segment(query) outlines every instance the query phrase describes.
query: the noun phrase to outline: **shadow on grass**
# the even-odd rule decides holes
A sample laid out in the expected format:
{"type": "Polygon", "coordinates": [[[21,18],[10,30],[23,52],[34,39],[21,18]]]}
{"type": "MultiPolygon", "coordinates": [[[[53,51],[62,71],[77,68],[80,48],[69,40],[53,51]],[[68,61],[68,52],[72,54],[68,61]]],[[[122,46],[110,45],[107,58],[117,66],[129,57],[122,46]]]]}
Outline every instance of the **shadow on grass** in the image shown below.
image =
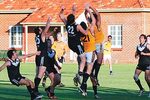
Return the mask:
{"type": "MultiPolygon", "coordinates": [[[[101,96],[101,99],[99,100],[148,100],[148,96],[147,98],[148,93],[146,91],[143,96],[139,97],[138,94],[138,92],[134,90],[119,89],[115,88],[104,87],[100,87],[99,91],[98,92],[99,96],[101,96]]],[[[30,96],[25,86],[16,87],[16,86],[10,84],[6,84],[0,83],[0,100],[30,100],[30,96]]],[[[55,91],[56,95],[58,98],[58,100],[94,100],[93,91],[91,88],[88,88],[88,96],[84,97],[77,91],[77,88],[73,87],[57,87],[55,91]]],[[[40,91],[44,96],[42,100],[49,100],[43,88],[41,86],[39,89],[40,91]]]]}

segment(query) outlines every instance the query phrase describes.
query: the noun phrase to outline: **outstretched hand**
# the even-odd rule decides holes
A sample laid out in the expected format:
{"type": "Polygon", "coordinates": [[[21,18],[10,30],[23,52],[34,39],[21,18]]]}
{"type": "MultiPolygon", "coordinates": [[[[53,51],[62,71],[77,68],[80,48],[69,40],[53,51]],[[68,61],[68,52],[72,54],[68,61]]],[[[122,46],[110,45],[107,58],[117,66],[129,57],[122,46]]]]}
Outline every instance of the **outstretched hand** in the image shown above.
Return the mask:
{"type": "Polygon", "coordinates": [[[77,7],[78,6],[74,3],[72,7],[72,10],[75,11],[76,11],[77,7]]]}
{"type": "Polygon", "coordinates": [[[90,6],[90,4],[89,3],[85,3],[85,9],[88,10],[90,6]]]}
{"type": "Polygon", "coordinates": [[[65,10],[66,9],[65,6],[61,6],[61,10],[65,10]]]}
{"type": "Polygon", "coordinates": [[[52,19],[51,16],[48,16],[48,21],[49,23],[52,19]]]}

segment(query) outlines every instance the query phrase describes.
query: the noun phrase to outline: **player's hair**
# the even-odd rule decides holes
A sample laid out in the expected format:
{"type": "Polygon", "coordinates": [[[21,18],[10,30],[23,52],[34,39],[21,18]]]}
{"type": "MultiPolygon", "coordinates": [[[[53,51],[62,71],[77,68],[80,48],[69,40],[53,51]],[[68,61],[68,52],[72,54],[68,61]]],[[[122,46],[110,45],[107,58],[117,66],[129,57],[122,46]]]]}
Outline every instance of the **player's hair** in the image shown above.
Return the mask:
{"type": "Polygon", "coordinates": [[[82,21],[80,24],[83,29],[86,30],[87,28],[87,27],[86,23],[82,21]]]}
{"type": "Polygon", "coordinates": [[[7,55],[9,59],[11,59],[13,54],[14,54],[15,51],[16,53],[16,49],[12,48],[14,49],[8,50],[7,55]]]}
{"type": "MultiPolygon", "coordinates": [[[[96,14],[92,12],[93,15],[97,23],[98,18],[97,20],[97,15],[96,14]]],[[[90,22],[88,23],[92,23],[92,19],[93,18],[89,17],[86,19],[90,22]]],[[[87,12],[89,11],[85,10],[85,15],[89,13],[87,12]]]]}
{"type": "Polygon", "coordinates": [[[145,40],[147,40],[147,36],[144,34],[142,34],[138,37],[141,38],[143,36],[145,40]]]}
{"type": "Polygon", "coordinates": [[[73,14],[69,14],[67,17],[67,24],[73,24],[75,21],[75,16],[73,14]]]}
{"type": "Polygon", "coordinates": [[[40,31],[39,26],[34,28],[34,32],[35,34],[39,34],[40,31]]]}
{"type": "Polygon", "coordinates": [[[108,39],[109,37],[112,38],[112,36],[110,35],[108,35],[108,39]]]}
{"type": "Polygon", "coordinates": [[[150,37],[150,35],[147,35],[147,37],[150,37]]]}

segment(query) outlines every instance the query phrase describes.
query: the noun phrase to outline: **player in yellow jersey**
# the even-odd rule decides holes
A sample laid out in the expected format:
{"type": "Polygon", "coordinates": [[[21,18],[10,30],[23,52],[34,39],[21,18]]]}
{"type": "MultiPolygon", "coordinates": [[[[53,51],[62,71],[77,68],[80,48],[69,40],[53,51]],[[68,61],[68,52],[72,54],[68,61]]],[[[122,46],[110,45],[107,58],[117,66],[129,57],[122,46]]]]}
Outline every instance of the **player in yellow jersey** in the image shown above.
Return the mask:
{"type": "MultiPolygon", "coordinates": [[[[83,78],[81,86],[80,85],[79,90],[83,93],[81,94],[85,96],[86,95],[87,95],[86,91],[87,87],[87,81],[92,71],[93,67],[94,59],[93,60],[94,51],[96,50],[95,43],[95,36],[94,38],[95,31],[94,33],[95,20],[94,16],[91,12],[88,5],[86,5],[86,12],[90,14],[92,20],[90,21],[92,22],[88,22],[88,35],[84,36],[83,35],[81,39],[82,41],[86,57],[87,68],[84,73],[83,76],[83,78]]],[[[81,22],[81,26],[85,29],[86,29],[86,24],[83,22],[81,22]]],[[[94,96],[95,94],[97,99],[98,98],[97,93],[97,88],[92,90],[94,90],[94,96]]],[[[97,86],[93,84],[93,87],[97,86]]]]}
{"type": "MultiPolygon", "coordinates": [[[[94,30],[95,30],[95,40],[96,52],[97,58],[94,63],[92,72],[96,72],[92,75],[95,77],[95,82],[96,80],[98,87],[99,85],[98,79],[98,75],[100,68],[100,67],[102,63],[103,58],[103,54],[104,48],[103,47],[104,33],[102,32],[101,23],[101,17],[99,13],[95,8],[90,5],[89,4],[89,8],[93,11],[93,14],[95,18],[96,22],[94,30]]],[[[91,20],[91,18],[88,19],[91,20]]]]}
{"type": "MultiPolygon", "coordinates": [[[[61,66],[61,68],[64,61],[65,61],[65,57],[67,50],[67,44],[62,41],[62,35],[59,31],[57,34],[57,39],[54,43],[54,47],[55,45],[54,49],[56,52],[56,54],[57,58],[56,58],[61,66]]],[[[62,82],[57,86],[64,87],[64,84],[62,82]]],[[[60,76],[61,74],[61,69],[60,71],[60,76]]]]}
{"type": "Polygon", "coordinates": [[[111,54],[111,49],[112,43],[111,42],[112,36],[110,35],[108,35],[108,39],[104,44],[104,63],[105,65],[107,60],[109,65],[110,71],[110,76],[112,73],[112,67],[111,54]]]}

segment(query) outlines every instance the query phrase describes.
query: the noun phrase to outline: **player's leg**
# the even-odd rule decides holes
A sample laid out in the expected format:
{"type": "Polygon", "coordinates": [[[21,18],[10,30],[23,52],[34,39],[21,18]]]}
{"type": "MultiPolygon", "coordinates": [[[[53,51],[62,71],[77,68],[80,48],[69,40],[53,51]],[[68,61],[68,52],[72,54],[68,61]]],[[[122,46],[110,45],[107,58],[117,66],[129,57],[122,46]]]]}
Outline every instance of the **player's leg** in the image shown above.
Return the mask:
{"type": "Polygon", "coordinates": [[[141,96],[143,94],[144,90],[144,89],[141,84],[139,77],[139,76],[142,71],[143,70],[140,70],[136,68],[134,75],[134,77],[133,77],[140,90],[139,93],[140,91],[139,96],[141,96]]]}
{"type": "Polygon", "coordinates": [[[84,52],[83,46],[80,44],[81,45],[77,45],[74,49],[74,51],[77,53],[78,57],[77,55],[78,67],[79,65],[78,70],[78,74],[76,74],[76,75],[73,80],[74,80],[75,87],[76,86],[78,86],[78,83],[81,84],[81,78],[83,75],[83,71],[85,66],[86,60],[86,58],[84,52]]]}
{"type": "Polygon", "coordinates": [[[46,67],[44,66],[40,66],[39,69],[39,73],[37,77],[36,77],[34,81],[35,83],[35,89],[38,93],[38,87],[42,78],[43,77],[46,70],[46,67]]]}
{"type": "Polygon", "coordinates": [[[93,66],[95,70],[95,78],[97,81],[97,85],[99,85],[98,78],[99,71],[102,63],[103,57],[103,45],[101,44],[96,44],[96,49],[97,61],[96,59],[93,66]]]}
{"type": "Polygon", "coordinates": [[[149,88],[149,93],[148,97],[150,98],[150,67],[149,65],[145,71],[145,79],[149,88]]]}
{"type": "Polygon", "coordinates": [[[51,86],[50,91],[50,95],[51,95],[50,99],[57,99],[57,97],[55,95],[55,88],[59,83],[60,85],[61,79],[61,78],[60,74],[56,73],[55,72],[53,80],[54,82],[51,86]]]}
{"type": "Polygon", "coordinates": [[[50,99],[56,99],[57,97],[55,95],[55,91],[54,93],[55,88],[59,83],[60,85],[60,78],[61,80],[60,76],[61,78],[60,74],[56,73],[55,75],[53,72],[49,74],[49,77],[51,81],[51,83],[49,87],[44,90],[46,90],[48,95],[50,99]]]}
{"type": "MultiPolygon", "coordinates": [[[[59,63],[62,68],[63,62],[64,61],[64,57],[61,57],[60,59],[58,59],[59,63]]],[[[60,87],[64,87],[65,85],[62,83],[62,81],[60,82],[60,84],[56,85],[60,87]]],[[[61,78],[61,71],[62,69],[60,69],[60,70],[58,69],[59,70],[59,74],[61,78]]],[[[60,80],[61,80],[61,79],[60,80]]]]}
{"type": "Polygon", "coordinates": [[[79,89],[80,89],[80,90],[84,96],[87,94],[85,91],[87,87],[86,83],[87,85],[87,81],[92,71],[93,65],[92,60],[93,52],[89,52],[87,53],[86,54],[87,67],[87,71],[83,74],[83,78],[82,83],[79,89]]]}
{"type": "Polygon", "coordinates": [[[37,77],[36,76],[34,80],[35,86],[35,91],[39,93],[38,88],[39,85],[42,78],[43,77],[46,70],[46,58],[44,56],[40,58],[42,59],[39,60],[40,63],[39,70],[37,77]]]}
{"type": "Polygon", "coordinates": [[[97,84],[94,77],[90,77],[91,80],[94,93],[94,97],[95,99],[99,99],[101,97],[98,96],[97,89],[97,84]]]}
{"type": "Polygon", "coordinates": [[[80,54],[82,55],[79,55],[81,62],[79,64],[80,66],[79,71],[79,75],[82,76],[83,74],[83,70],[85,66],[86,60],[85,54],[80,54]]]}
{"type": "Polygon", "coordinates": [[[112,64],[111,55],[108,55],[108,61],[109,65],[110,75],[112,75],[112,64]]]}
{"type": "Polygon", "coordinates": [[[50,90],[51,92],[51,87],[54,83],[54,73],[50,72],[48,76],[51,82],[49,87],[48,85],[47,89],[46,87],[45,90],[46,92],[48,97],[50,98],[51,97],[51,93],[50,90]]]}
{"type": "Polygon", "coordinates": [[[26,85],[27,89],[29,92],[31,96],[31,100],[38,99],[42,98],[42,96],[35,93],[35,88],[34,83],[30,80],[24,77],[22,77],[19,82],[19,85],[26,85]]]}
{"type": "Polygon", "coordinates": [[[42,85],[45,89],[46,85],[46,80],[48,76],[46,72],[45,71],[44,77],[42,81],[42,85]]]}

